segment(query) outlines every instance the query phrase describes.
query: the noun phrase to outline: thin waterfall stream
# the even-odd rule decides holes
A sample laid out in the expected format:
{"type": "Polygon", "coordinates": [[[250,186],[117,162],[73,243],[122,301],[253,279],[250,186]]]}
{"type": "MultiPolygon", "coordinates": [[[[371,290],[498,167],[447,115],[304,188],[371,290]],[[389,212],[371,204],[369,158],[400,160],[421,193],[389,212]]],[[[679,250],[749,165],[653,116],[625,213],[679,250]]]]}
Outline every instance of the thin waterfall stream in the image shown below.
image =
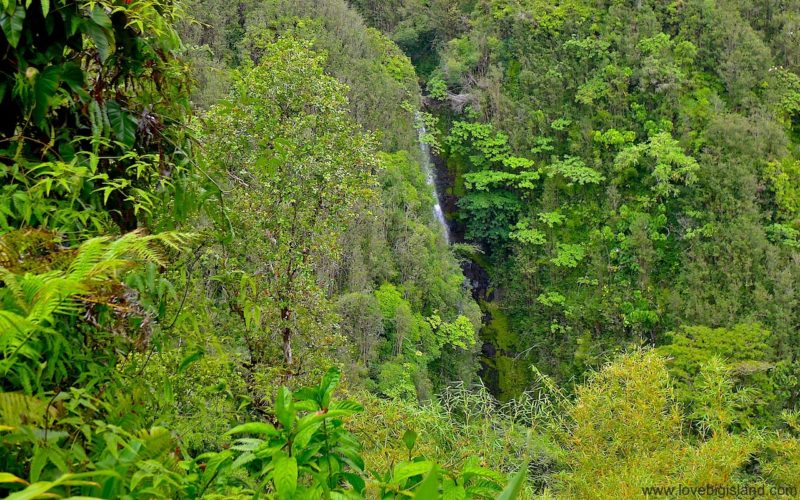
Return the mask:
{"type": "Polygon", "coordinates": [[[426,140],[427,130],[423,120],[422,121],[417,113],[418,130],[418,134],[422,160],[422,167],[425,173],[427,184],[431,186],[436,200],[433,208],[434,216],[439,223],[442,229],[443,235],[447,244],[451,243],[450,230],[443,209],[436,180],[436,176],[430,144],[426,140]]]}
{"type": "MultiPolygon", "coordinates": [[[[495,288],[490,286],[490,279],[486,268],[487,262],[481,251],[479,250],[468,258],[460,260],[465,279],[465,285],[471,289],[472,295],[483,311],[482,326],[479,335],[482,346],[479,360],[480,364],[479,376],[488,390],[496,397],[502,400],[506,400],[516,395],[505,390],[505,379],[524,377],[526,373],[520,373],[520,364],[516,362],[517,358],[514,347],[515,337],[509,326],[509,320],[495,297],[495,288]]],[[[440,158],[435,157],[429,142],[427,130],[419,112],[416,118],[421,155],[422,168],[426,176],[426,183],[432,188],[435,198],[433,212],[447,244],[463,242],[463,230],[457,224],[451,227],[445,215],[445,207],[449,210],[454,210],[454,200],[448,198],[446,189],[452,183],[440,158]]]]}

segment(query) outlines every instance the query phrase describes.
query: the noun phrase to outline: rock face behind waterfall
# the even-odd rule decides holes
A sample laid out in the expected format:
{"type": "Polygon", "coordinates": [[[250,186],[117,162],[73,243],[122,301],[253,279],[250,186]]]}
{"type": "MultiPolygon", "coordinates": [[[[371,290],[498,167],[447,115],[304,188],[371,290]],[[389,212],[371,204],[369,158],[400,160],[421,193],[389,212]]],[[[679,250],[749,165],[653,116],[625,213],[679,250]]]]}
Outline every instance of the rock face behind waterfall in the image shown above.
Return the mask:
{"type": "MultiPolygon", "coordinates": [[[[480,365],[479,375],[488,391],[502,401],[506,401],[518,395],[518,387],[523,386],[529,376],[527,366],[524,362],[520,362],[517,354],[522,347],[516,334],[511,330],[509,319],[496,295],[496,289],[490,286],[489,264],[481,251],[478,250],[462,259],[461,265],[465,278],[465,286],[469,287],[475,300],[481,308],[483,324],[479,333],[481,342],[480,365]]],[[[456,214],[458,198],[447,191],[455,181],[443,158],[434,155],[427,141],[427,130],[423,122],[417,114],[418,132],[423,168],[428,182],[437,200],[433,208],[434,215],[442,229],[443,236],[448,244],[464,242],[463,226],[457,221],[448,221],[445,214],[456,214]]]]}
{"type": "Polygon", "coordinates": [[[427,184],[431,186],[436,200],[433,210],[435,219],[437,220],[442,229],[443,236],[448,244],[451,242],[450,231],[442,206],[438,187],[436,181],[434,163],[430,146],[426,141],[427,130],[422,120],[418,119],[419,125],[418,131],[419,141],[422,159],[422,167],[426,175],[427,184]]]}

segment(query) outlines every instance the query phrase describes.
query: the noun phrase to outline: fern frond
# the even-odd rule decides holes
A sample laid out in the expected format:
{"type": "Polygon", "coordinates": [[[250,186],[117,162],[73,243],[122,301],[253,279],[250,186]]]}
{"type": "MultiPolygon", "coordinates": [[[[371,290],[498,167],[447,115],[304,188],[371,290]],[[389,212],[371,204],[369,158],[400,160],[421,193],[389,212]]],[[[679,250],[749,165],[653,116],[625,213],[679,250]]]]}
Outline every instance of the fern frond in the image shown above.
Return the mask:
{"type": "Polygon", "coordinates": [[[35,324],[31,322],[26,318],[11,311],[4,310],[0,310],[0,333],[0,339],[4,339],[6,335],[10,335],[13,332],[25,333],[36,326],[35,324]]]}
{"type": "Polygon", "coordinates": [[[10,293],[13,298],[15,305],[25,312],[27,312],[22,306],[27,302],[25,299],[25,294],[17,278],[17,276],[4,267],[0,267],[0,280],[5,286],[6,290],[10,293]]]}
{"type": "Polygon", "coordinates": [[[144,443],[148,458],[155,458],[171,452],[175,447],[175,443],[172,435],[167,429],[160,427],[154,427],[148,430],[143,429],[138,432],[138,436],[144,443]]]}
{"type": "Polygon", "coordinates": [[[0,394],[0,421],[5,425],[16,427],[22,425],[32,425],[36,426],[44,424],[48,418],[55,418],[57,415],[57,410],[40,399],[17,392],[5,392],[0,394]]]}
{"type": "Polygon", "coordinates": [[[0,310],[0,353],[6,355],[18,350],[20,345],[24,342],[26,337],[38,326],[24,317],[7,310],[0,310]]]}
{"type": "Polygon", "coordinates": [[[152,262],[160,265],[164,265],[163,256],[157,246],[152,244],[156,238],[151,235],[144,235],[138,230],[127,234],[112,242],[108,247],[105,254],[106,260],[118,259],[124,256],[131,256],[140,261],[145,262],[152,262]]]}
{"type": "MultiPolygon", "coordinates": [[[[89,292],[86,285],[73,279],[61,277],[57,276],[46,276],[46,280],[42,283],[32,301],[32,306],[28,314],[28,319],[38,324],[52,322],[54,314],[76,314],[80,309],[78,301],[80,296],[89,292]]],[[[31,278],[39,281],[44,275],[39,275],[31,278]]]]}
{"type": "Polygon", "coordinates": [[[67,273],[74,276],[78,279],[85,277],[90,274],[95,267],[104,259],[106,251],[106,243],[111,239],[107,237],[96,237],[88,240],[81,244],[78,250],[77,254],[67,270],[67,273]]]}
{"type": "Polygon", "coordinates": [[[24,293],[23,298],[27,304],[32,304],[46,296],[52,294],[58,289],[62,288],[63,274],[59,271],[52,271],[41,274],[25,273],[19,281],[20,288],[24,293]]]}
{"type": "Polygon", "coordinates": [[[186,247],[194,235],[171,232],[167,232],[155,235],[144,235],[140,229],[126,234],[116,239],[111,239],[107,237],[99,237],[88,240],[79,247],[77,254],[67,271],[70,276],[77,279],[96,280],[102,280],[112,277],[116,278],[122,272],[140,263],[154,263],[160,265],[165,265],[165,257],[162,247],[180,250],[186,247]]]}
{"type": "MultiPolygon", "coordinates": [[[[118,238],[99,237],[87,240],[76,249],[58,247],[52,234],[47,238],[39,234],[42,244],[37,243],[30,248],[52,253],[44,256],[38,252],[33,258],[37,264],[32,267],[24,263],[12,268],[0,267],[0,377],[7,378],[24,391],[31,392],[41,384],[42,378],[65,377],[71,368],[63,360],[76,341],[77,330],[66,326],[71,322],[78,322],[82,312],[89,310],[89,303],[104,304],[120,317],[126,314],[140,314],[140,308],[128,298],[121,282],[122,273],[144,262],[165,264],[164,248],[174,248],[188,241],[188,237],[175,232],[161,235],[144,235],[138,230],[118,238]],[[44,272],[23,272],[32,269],[44,269],[44,272]]],[[[19,240],[25,242],[29,240],[23,236],[19,240]]],[[[4,242],[15,240],[6,238],[4,242]]]]}
{"type": "Polygon", "coordinates": [[[194,233],[182,233],[169,231],[167,232],[163,232],[153,236],[158,242],[167,247],[177,251],[184,251],[192,242],[198,238],[198,235],[194,233]]]}

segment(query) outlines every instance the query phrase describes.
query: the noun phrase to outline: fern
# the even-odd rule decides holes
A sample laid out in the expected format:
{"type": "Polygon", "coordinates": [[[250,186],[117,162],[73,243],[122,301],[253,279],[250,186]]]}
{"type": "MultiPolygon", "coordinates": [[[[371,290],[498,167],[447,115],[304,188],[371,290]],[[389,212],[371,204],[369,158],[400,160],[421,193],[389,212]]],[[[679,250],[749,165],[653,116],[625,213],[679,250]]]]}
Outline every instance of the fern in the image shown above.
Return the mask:
{"type": "MultiPolygon", "coordinates": [[[[35,379],[44,375],[69,375],[70,371],[64,364],[63,358],[69,358],[73,350],[84,348],[82,340],[74,338],[75,328],[88,304],[106,304],[110,309],[131,310],[120,305],[127,299],[118,293],[122,276],[136,266],[145,263],[165,264],[164,248],[179,249],[190,241],[191,236],[175,233],[148,235],[135,231],[119,238],[99,237],[85,241],[76,249],[48,246],[49,253],[34,252],[38,261],[52,263],[57,267],[38,273],[20,272],[30,267],[23,261],[12,267],[0,266],[0,361],[0,374],[12,383],[12,389],[30,391],[41,382],[35,379]],[[26,366],[19,358],[38,364],[44,360],[43,366],[26,366]]],[[[57,239],[54,234],[44,238],[41,231],[16,231],[0,236],[3,259],[7,264],[10,256],[25,256],[33,238],[52,242],[57,239]]]]}
{"type": "Polygon", "coordinates": [[[175,250],[180,250],[188,244],[192,236],[179,233],[170,232],[153,235],[145,235],[140,231],[134,231],[114,240],[108,237],[98,237],[88,240],[82,244],[77,255],[70,265],[68,271],[70,275],[86,279],[97,279],[102,280],[112,276],[116,277],[119,272],[137,264],[147,262],[165,265],[165,258],[161,246],[167,247],[175,250]]]}
{"type": "Polygon", "coordinates": [[[20,393],[4,393],[0,392],[0,424],[11,427],[16,427],[24,424],[38,426],[45,424],[47,419],[56,417],[57,413],[56,409],[40,399],[20,393]]]}

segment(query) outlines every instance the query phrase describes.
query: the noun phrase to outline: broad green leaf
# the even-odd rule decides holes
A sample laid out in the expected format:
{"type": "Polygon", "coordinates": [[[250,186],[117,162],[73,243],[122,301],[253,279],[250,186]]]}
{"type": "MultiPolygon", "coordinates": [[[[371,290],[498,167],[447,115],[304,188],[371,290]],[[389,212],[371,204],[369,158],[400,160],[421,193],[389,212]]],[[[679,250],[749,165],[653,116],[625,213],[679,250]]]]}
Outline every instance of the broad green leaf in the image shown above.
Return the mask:
{"type": "MultiPolygon", "coordinates": [[[[203,484],[208,485],[217,475],[219,470],[232,462],[233,453],[229,450],[226,450],[219,453],[209,454],[202,455],[209,457],[206,463],[206,467],[203,473],[203,484]]],[[[200,456],[195,460],[200,460],[200,456]]]]}
{"type": "Polygon", "coordinates": [[[7,497],[7,500],[29,500],[46,496],[48,491],[56,486],[55,482],[44,481],[32,484],[23,490],[12,494],[7,497]]]}
{"type": "Polygon", "coordinates": [[[133,146],[136,138],[136,132],[138,125],[136,121],[115,101],[108,101],[106,104],[106,113],[112,129],[118,141],[124,144],[129,148],[133,146]]]}
{"type": "Polygon", "coordinates": [[[16,8],[13,13],[9,15],[4,11],[0,13],[0,25],[10,45],[15,49],[18,45],[23,28],[23,25],[26,13],[24,9],[20,8],[16,8]]]}
{"type": "Polygon", "coordinates": [[[463,485],[452,481],[445,481],[445,484],[443,485],[442,500],[465,500],[468,498],[465,489],[463,485]]]}
{"type": "Polygon", "coordinates": [[[321,407],[324,409],[328,407],[334,390],[341,378],[341,371],[336,367],[332,367],[327,372],[323,378],[320,387],[320,391],[322,399],[321,402],[321,407]]]}
{"type": "Polygon", "coordinates": [[[46,68],[37,75],[34,89],[35,105],[32,116],[34,121],[43,131],[48,131],[48,124],[46,118],[47,113],[50,108],[51,102],[57,91],[60,77],[60,72],[61,68],[57,66],[51,66],[46,68]]]}
{"type": "Polygon", "coordinates": [[[280,423],[287,429],[291,429],[295,416],[295,410],[292,399],[292,393],[287,387],[283,387],[279,390],[275,406],[277,416],[280,423]]]}
{"type": "MultiPolygon", "coordinates": [[[[45,497],[51,497],[60,498],[60,496],[49,493],[51,489],[61,485],[86,486],[98,486],[98,483],[82,480],[85,478],[96,476],[108,476],[119,477],[118,472],[107,470],[102,470],[75,474],[64,474],[54,481],[45,481],[33,483],[24,490],[12,494],[6,498],[13,500],[27,500],[45,497]]],[[[70,497],[73,498],[93,498],[91,497],[70,497]]]]}
{"type": "Polygon", "coordinates": [[[357,492],[363,495],[366,487],[366,482],[360,475],[349,472],[343,472],[338,475],[347,481],[353,488],[357,492]]]}
{"type": "Polygon", "coordinates": [[[0,472],[0,483],[17,483],[26,485],[30,483],[10,473],[4,472],[0,472]]]}
{"type": "Polygon", "coordinates": [[[145,470],[140,470],[135,472],[131,478],[130,483],[130,489],[135,491],[139,483],[148,476],[151,474],[145,470]]]}
{"type": "Polygon", "coordinates": [[[43,448],[36,446],[31,462],[30,471],[30,476],[31,481],[35,482],[39,480],[41,472],[46,464],[47,462],[47,448],[43,448]]]}
{"type": "Polygon", "coordinates": [[[421,461],[419,462],[400,462],[395,466],[393,476],[393,481],[398,484],[409,478],[422,475],[430,471],[434,465],[432,461],[421,461]]]}
{"type": "Polygon", "coordinates": [[[87,33],[96,47],[100,56],[101,62],[105,62],[116,50],[114,33],[111,30],[105,29],[96,23],[88,20],[84,24],[86,33],[87,33]]]}
{"type": "MultiPolygon", "coordinates": [[[[295,409],[299,412],[301,411],[306,412],[316,412],[320,410],[319,404],[314,400],[305,399],[301,400],[295,402],[294,405],[295,409]]],[[[315,398],[316,396],[316,390],[315,392],[315,398]]]]}
{"type": "Polygon", "coordinates": [[[85,74],[78,64],[72,63],[65,63],[62,67],[61,76],[61,80],[68,85],[73,92],[79,93],[86,90],[84,88],[85,82],[85,74]]]}
{"type": "Polygon", "coordinates": [[[292,450],[293,454],[299,454],[308,444],[318,430],[322,426],[322,422],[317,422],[299,431],[296,435],[292,444],[292,450]]]}
{"type": "Polygon", "coordinates": [[[295,430],[299,432],[310,426],[320,423],[328,418],[327,413],[313,413],[304,416],[298,420],[295,430]]]}
{"type": "Polygon", "coordinates": [[[342,461],[346,463],[351,467],[356,470],[363,471],[365,467],[364,461],[360,454],[358,450],[352,447],[348,446],[339,446],[336,450],[341,456],[342,461]]]}
{"type": "Polygon", "coordinates": [[[43,17],[47,17],[48,14],[50,9],[50,1],[48,0],[40,0],[41,4],[42,11],[43,17]]]}
{"type": "Polygon", "coordinates": [[[438,468],[434,467],[421,483],[414,489],[414,497],[421,499],[430,499],[439,498],[439,490],[440,476],[438,468]]]}
{"type": "Polygon", "coordinates": [[[330,405],[329,411],[340,410],[345,410],[351,413],[356,413],[363,412],[365,408],[361,404],[354,401],[349,400],[345,400],[336,402],[330,405]]]}
{"type": "Polygon", "coordinates": [[[402,439],[405,445],[409,452],[411,452],[415,445],[418,435],[416,432],[408,428],[403,435],[402,439]]]}
{"type": "Polygon", "coordinates": [[[101,5],[96,4],[93,9],[90,16],[93,21],[102,28],[110,30],[114,28],[110,18],[101,5]]]}
{"type": "Polygon", "coordinates": [[[526,481],[527,469],[527,464],[523,464],[519,471],[515,474],[498,497],[497,500],[513,500],[517,499],[526,481]]]}
{"type": "Polygon", "coordinates": [[[315,387],[306,387],[298,390],[294,393],[294,397],[297,402],[314,402],[313,406],[316,406],[315,410],[319,408],[318,402],[319,396],[319,389],[315,387]]]}
{"type": "Polygon", "coordinates": [[[297,480],[298,476],[297,463],[295,457],[289,457],[283,453],[279,453],[274,460],[273,482],[278,493],[282,498],[291,498],[297,487],[297,480]]]}

